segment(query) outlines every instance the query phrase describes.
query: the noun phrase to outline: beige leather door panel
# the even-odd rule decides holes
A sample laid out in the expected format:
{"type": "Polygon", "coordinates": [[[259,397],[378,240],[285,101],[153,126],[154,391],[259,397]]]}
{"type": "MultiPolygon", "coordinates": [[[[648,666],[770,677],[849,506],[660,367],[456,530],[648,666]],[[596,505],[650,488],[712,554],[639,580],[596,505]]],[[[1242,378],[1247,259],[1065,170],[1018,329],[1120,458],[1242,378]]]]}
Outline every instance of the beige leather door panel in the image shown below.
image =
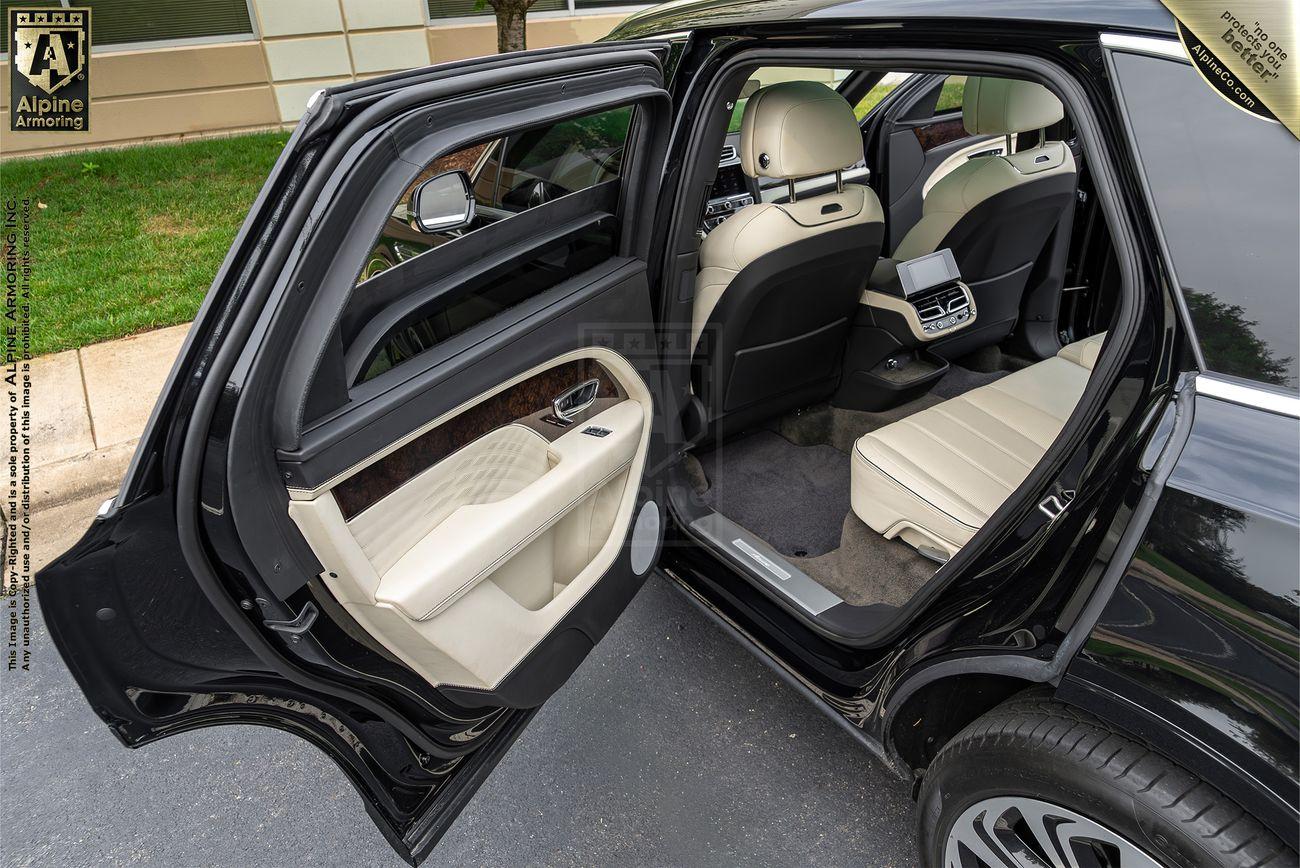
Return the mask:
{"type": "Polygon", "coordinates": [[[490,690],[499,685],[608,571],[625,542],[648,449],[652,408],[650,393],[632,365],[612,350],[593,348],[572,352],[524,373],[433,421],[313,491],[290,489],[289,513],[325,568],[320,579],[353,618],[391,652],[434,685],[490,690]],[[590,379],[599,382],[595,401],[566,425],[557,424],[550,403],[563,392],[590,379]]]}

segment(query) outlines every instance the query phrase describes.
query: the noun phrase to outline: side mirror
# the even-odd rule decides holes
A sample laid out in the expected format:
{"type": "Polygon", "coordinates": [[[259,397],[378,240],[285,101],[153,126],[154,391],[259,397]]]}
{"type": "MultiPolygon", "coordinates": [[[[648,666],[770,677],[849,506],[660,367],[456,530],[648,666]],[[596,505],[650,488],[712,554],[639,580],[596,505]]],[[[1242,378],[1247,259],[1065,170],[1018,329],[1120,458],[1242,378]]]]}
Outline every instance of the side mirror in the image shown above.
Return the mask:
{"type": "Polygon", "coordinates": [[[449,231],[470,225],[474,221],[476,205],[469,176],[463,170],[452,170],[438,175],[422,183],[413,191],[408,211],[412,228],[427,234],[449,231]]]}

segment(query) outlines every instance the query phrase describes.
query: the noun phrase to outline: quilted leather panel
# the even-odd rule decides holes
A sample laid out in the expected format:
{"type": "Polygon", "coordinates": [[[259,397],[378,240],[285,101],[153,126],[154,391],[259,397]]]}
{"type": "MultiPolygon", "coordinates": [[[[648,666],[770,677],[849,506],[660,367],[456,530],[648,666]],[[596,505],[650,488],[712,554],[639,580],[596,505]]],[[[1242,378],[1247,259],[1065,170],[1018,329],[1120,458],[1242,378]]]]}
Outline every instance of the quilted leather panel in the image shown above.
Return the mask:
{"type": "Polygon", "coordinates": [[[352,519],[347,525],[379,574],[383,574],[432,529],[461,506],[492,503],[513,495],[541,477],[549,469],[548,442],[536,432],[522,425],[512,424],[495,429],[407,482],[382,501],[382,509],[370,508],[352,519]]]}
{"type": "Polygon", "coordinates": [[[888,537],[901,536],[914,544],[918,537],[950,554],[966,542],[1027,476],[1055,440],[1083,393],[1105,334],[1066,346],[1055,356],[862,436],[855,445],[852,464],[852,503],[855,513],[876,531],[888,537]]]}

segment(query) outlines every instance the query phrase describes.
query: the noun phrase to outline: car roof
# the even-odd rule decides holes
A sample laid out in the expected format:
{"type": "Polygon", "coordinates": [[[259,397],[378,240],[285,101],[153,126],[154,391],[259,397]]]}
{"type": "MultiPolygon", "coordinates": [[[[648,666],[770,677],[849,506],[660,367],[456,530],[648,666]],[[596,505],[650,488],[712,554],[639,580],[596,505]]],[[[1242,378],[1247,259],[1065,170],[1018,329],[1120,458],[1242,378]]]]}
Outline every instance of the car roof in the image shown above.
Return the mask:
{"type": "Polygon", "coordinates": [[[799,21],[822,24],[841,21],[961,18],[993,22],[1052,23],[1176,35],[1174,18],[1158,0],[672,0],[631,15],[610,34],[609,39],[630,39],[697,29],[799,21]]]}

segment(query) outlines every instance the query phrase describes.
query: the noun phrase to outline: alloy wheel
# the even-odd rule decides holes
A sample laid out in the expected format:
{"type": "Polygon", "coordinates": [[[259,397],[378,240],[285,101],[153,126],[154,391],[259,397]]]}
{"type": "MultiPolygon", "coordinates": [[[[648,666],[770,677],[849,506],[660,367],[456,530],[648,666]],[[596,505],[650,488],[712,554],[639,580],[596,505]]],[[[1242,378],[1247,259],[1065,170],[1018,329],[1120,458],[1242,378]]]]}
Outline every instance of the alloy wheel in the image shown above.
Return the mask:
{"type": "Polygon", "coordinates": [[[1097,822],[1065,808],[1026,796],[999,796],[982,800],[966,809],[950,830],[945,849],[945,868],[1105,868],[1160,868],[1160,863],[1127,839],[1097,822]]]}

